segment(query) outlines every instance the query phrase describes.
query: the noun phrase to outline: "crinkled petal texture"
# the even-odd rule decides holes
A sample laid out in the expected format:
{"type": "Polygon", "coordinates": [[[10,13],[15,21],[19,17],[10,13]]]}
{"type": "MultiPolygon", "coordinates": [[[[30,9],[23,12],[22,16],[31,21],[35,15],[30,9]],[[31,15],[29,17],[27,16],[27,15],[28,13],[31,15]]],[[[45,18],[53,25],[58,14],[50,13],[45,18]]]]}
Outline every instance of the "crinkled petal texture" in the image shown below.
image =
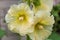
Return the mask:
{"type": "Polygon", "coordinates": [[[39,22],[44,25],[53,25],[55,21],[54,20],[54,16],[50,14],[52,13],[45,11],[38,11],[35,15],[36,18],[38,18],[39,22]]]}
{"type": "Polygon", "coordinates": [[[53,6],[53,0],[40,0],[40,5],[35,7],[36,6],[33,6],[33,10],[37,12],[39,10],[50,11],[52,10],[53,6]]]}
{"type": "MultiPolygon", "coordinates": [[[[34,40],[44,40],[48,38],[51,33],[52,29],[53,26],[51,25],[52,26],[47,26],[46,29],[41,30],[39,29],[34,29],[36,30],[32,33],[28,34],[31,39],[34,40]],[[48,27],[48,28],[47,29],[47,27],[48,27]]],[[[44,27],[45,27],[45,26],[44,25],[44,27]]]]}
{"type": "Polygon", "coordinates": [[[35,24],[35,26],[34,26],[34,32],[31,33],[30,34],[28,34],[30,38],[31,38],[32,40],[44,40],[48,38],[52,31],[52,28],[55,21],[54,21],[54,17],[53,16],[51,16],[51,14],[49,12],[39,11],[35,14],[35,18],[36,19],[35,22],[37,23],[35,24]],[[37,21],[37,22],[36,22],[37,21]]]}
{"type": "Polygon", "coordinates": [[[18,33],[23,36],[28,33],[33,32],[33,30],[34,30],[32,26],[34,22],[34,17],[33,19],[34,14],[33,11],[31,11],[28,5],[24,3],[20,3],[22,4],[16,5],[11,6],[11,7],[8,12],[8,14],[6,14],[5,19],[8,25],[8,28],[13,32],[18,33]]]}
{"type": "Polygon", "coordinates": [[[43,5],[45,5],[48,6],[46,7],[47,8],[47,10],[51,11],[51,9],[53,8],[53,0],[41,0],[43,5]],[[48,8],[47,7],[48,7],[48,8]]]}

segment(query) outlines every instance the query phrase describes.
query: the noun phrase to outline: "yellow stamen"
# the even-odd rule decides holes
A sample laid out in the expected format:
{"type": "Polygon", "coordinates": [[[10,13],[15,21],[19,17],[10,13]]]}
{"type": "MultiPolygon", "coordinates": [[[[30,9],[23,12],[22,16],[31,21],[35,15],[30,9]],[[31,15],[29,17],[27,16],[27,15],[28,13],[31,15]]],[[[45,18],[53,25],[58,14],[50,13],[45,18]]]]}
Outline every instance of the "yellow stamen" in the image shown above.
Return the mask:
{"type": "Polygon", "coordinates": [[[42,29],[40,30],[44,29],[42,25],[37,26],[40,28],[38,29],[42,29]]]}
{"type": "Polygon", "coordinates": [[[18,18],[20,19],[18,20],[23,21],[24,19],[24,17],[22,16],[18,18]]]}

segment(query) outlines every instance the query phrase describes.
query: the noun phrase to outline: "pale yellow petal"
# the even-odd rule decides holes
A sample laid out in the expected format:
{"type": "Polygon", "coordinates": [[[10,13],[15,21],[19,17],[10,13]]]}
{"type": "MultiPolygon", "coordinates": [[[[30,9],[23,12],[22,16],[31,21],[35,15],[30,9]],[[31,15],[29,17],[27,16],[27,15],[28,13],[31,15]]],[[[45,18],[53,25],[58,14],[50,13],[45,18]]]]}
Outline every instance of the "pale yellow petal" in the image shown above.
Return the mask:
{"type": "Polygon", "coordinates": [[[53,25],[44,25],[44,29],[45,29],[52,32],[53,28],[53,25]]]}
{"type": "Polygon", "coordinates": [[[8,28],[13,32],[18,33],[22,36],[27,35],[25,34],[30,33],[34,31],[34,29],[33,25],[29,23],[21,24],[20,25],[19,21],[11,23],[8,24],[8,28]]]}
{"type": "Polygon", "coordinates": [[[8,23],[8,28],[13,32],[18,33],[23,36],[24,35],[25,35],[34,31],[34,27],[32,27],[34,22],[34,12],[30,9],[28,5],[24,3],[20,3],[22,4],[16,5],[11,6],[11,7],[8,11],[8,12],[5,17],[6,22],[8,23]],[[22,20],[20,19],[23,18],[22,20]],[[22,17],[21,18],[21,16],[22,16],[22,17]]]}
{"type": "Polygon", "coordinates": [[[31,39],[34,40],[44,40],[48,38],[51,33],[51,31],[45,30],[35,30],[33,33],[29,34],[28,34],[31,39]]]}
{"type": "Polygon", "coordinates": [[[40,5],[35,7],[33,3],[33,10],[35,13],[40,10],[45,11],[49,11],[50,13],[53,7],[53,0],[40,0],[40,5]]]}
{"type": "Polygon", "coordinates": [[[48,10],[51,11],[53,7],[53,0],[40,0],[43,2],[41,3],[47,6],[48,6],[48,10]]]}
{"type": "Polygon", "coordinates": [[[17,5],[14,5],[12,6],[11,7],[8,11],[8,12],[5,17],[6,22],[9,23],[13,21],[17,21],[16,20],[19,16],[17,12],[17,7],[16,9],[17,5]]]}
{"type": "Polygon", "coordinates": [[[39,26],[35,26],[35,28],[34,32],[33,32],[27,35],[33,40],[45,40],[46,39],[51,35],[52,31],[53,25],[43,25],[39,24],[39,26]],[[42,25],[43,29],[40,29],[42,25]],[[39,29],[39,27],[40,27],[40,28],[39,29]]]}
{"type": "Polygon", "coordinates": [[[39,23],[46,25],[53,25],[55,21],[54,20],[54,16],[50,14],[52,13],[42,11],[38,11],[35,16],[37,17],[35,18],[39,20],[39,23]]]}

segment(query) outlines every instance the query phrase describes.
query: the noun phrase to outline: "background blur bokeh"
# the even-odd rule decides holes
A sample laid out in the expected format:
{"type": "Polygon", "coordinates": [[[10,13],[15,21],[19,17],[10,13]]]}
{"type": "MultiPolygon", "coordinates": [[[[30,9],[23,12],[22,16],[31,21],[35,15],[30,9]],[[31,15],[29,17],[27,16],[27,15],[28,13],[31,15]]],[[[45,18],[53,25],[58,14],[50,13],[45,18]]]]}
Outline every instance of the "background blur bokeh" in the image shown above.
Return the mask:
{"type": "MultiPolygon", "coordinates": [[[[26,36],[22,37],[21,36],[19,37],[18,34],[13,33],[9,31],[5,22],[4,18],[7,12],[7,11],[11,5],[16,4],[17,4],[22,1],[16,0],[0,0],[0,40],[19,40],[20,37],[21,40],[26,40],[26,36]]],[[[49,38],[51,40],[60,40],[60,0],[54,0],[54,6],[51,12],[54,16],[55,18],[55,23],[53,29],[53,31],[49,38]]]]}

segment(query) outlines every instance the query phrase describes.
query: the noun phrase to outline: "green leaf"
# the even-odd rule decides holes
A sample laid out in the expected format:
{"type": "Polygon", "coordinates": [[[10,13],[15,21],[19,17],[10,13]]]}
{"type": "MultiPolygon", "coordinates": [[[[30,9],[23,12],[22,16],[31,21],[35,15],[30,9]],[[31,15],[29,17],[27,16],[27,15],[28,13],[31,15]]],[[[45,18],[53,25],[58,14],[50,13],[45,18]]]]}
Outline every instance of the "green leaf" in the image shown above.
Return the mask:
{"type": "Polygon", "coordinates": [[[54,6],[52,11],[51,12],[53,16],[54,14],[55,23],[53,28],[54,32],[58,32],[56,31],[60,30],[60,25],[59,27],[60,23],[59,20],[60,22],[60,4],[58,4],[54,6]]]}
{"type": "Polygon", "coordinates": [[[41,4],[40,1],[41,0],[33,0],[33,3],[35,7],[39,6],[41,4]]]}
{"type": "Polygon", "coordinates": [[[35,7],[39,6],[41,4],[40,1],[41,0],[25,0],[25,3],[26,1],[29,6],[30,6],[31,3],[33,3],[35,7]]]}
{"type": "Polygon", "coordinates": [[[5,31],[1,29],[0,30],[0,38],[4,36],[5,35],[5,31]]]}
{"type": "Polygon", "coordinates": [[[58,11],[56,11],[52,10],[52,14],[57,17],[58,17],[58,11]]]}
{"type": "Polygon", "coordinates": [[[52,8],[55,10],[56,11],[60,10],[60,4],[58,4],[52,8]]]}
{"type": "Polygon", "coordinates": [[[60,35],[54,32],[50,35],[49,39],[56,40],[60,40],[60,35]]]}

